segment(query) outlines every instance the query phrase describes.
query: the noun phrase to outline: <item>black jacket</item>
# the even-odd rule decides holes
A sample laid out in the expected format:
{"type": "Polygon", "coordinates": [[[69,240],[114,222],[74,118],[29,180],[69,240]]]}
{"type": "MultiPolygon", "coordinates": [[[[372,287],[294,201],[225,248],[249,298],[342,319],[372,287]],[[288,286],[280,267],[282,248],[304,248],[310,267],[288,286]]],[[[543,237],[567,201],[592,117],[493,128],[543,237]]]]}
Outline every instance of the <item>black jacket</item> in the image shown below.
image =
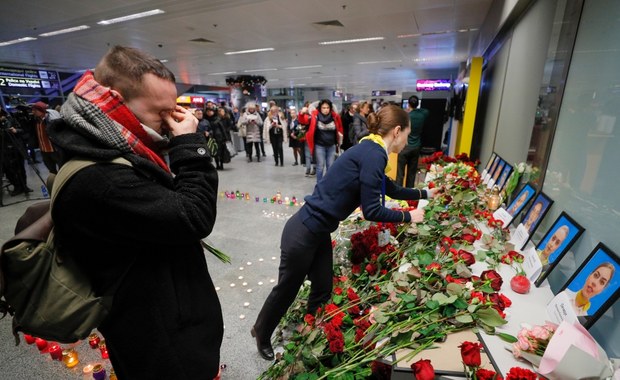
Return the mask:
{"type": "MultiPolygon", "coordinates": [[[[199,240],[211,232],[215,221],[218,179],[217,174],[206,151],[205,138],[200,132],[171,138],[169,156],[174,177],[150,161],[133,154],[124,155],[134,167],[102,163],[82,169],[68,182],[56,201],[53,212],[57,245],[62,253],[72,255],[91,280],[97,292],[106,293],[122,278],[115,295],[112,312],[99,328],[105,338],[113,366],[119,378],[136,379],[178,379],[215,378],[219,367],[219,353],[223,332],[222,312],[199,240]]],[[[75,156],[106,160],[121,154],[71,130],[63,121],[50,126],[50,138],[60,149],[65,160],[75,156]]]]}

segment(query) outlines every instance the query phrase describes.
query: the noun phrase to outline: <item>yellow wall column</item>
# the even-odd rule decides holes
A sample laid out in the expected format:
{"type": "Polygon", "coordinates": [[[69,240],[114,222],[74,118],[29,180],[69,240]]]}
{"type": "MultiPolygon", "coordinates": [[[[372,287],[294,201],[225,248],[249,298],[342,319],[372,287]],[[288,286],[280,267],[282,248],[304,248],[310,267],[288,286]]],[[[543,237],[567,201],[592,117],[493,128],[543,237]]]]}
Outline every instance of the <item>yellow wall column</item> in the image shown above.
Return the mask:
{"type": "Polygon", "coordinates": [[[469,81],[465,102],[465,107],[463,119],[463,122],[459,124],[455,154],[465,153],[470,154],[477,108],[481,82],[483,58],[481,57],[473,57],[470,64],[469,81]]]}

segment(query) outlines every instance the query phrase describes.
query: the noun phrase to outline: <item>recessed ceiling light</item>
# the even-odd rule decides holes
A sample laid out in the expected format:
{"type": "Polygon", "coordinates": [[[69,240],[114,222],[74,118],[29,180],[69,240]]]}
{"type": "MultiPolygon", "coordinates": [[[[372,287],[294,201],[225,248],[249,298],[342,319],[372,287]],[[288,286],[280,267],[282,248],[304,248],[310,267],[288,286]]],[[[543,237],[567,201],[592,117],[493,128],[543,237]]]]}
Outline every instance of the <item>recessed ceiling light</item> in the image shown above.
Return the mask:
{"type": "Polygon", "coordinates": [[[81,25],[79,26],[73,27],[54,31],[40,34],[38,36],[47,37],[76,31],[88,29],[91,27],[87,25],[81,25]]]}
{"type": "Polygon", "coordinates": [[[255,49],[236,51],[226,52],[223,54],[227,55],[244,54],[248,53],[252,53],[268,51],[272,51],[275,49],[273,48],[261,48],[259,49],[255,49]]]}
{"type": "Polygon", "coordinates": [[[158,8],[153,10],[147,11],[120,17],[101,21],[96,24],[103,25],[107,25],[136,19],[150,16],[164,13],[166,12],[158,8]]]}
{"type": "Polygon", "coordinates": [[[356,64],[372,64],[389,63],[393,63],[402,62],[402,60],[386,60],[384,61],[371,61],[359,62],[356,64]]]}
{"type": "Polygon", "coordinates": [[[265,69],[258,69],[244,70],[245,73],[255,72],[272,71],[276,71],[279,69],[275,68],[267,68],[265,69]]]}
{"type": "Polygon", "coordinates": [[[301,69],[318,68],[323,67],[323,65],[310,65],[306,66],[301,66],[285,67],[284,69],[292,70],[297,69],[301,69]]]}
{"type": "Polygon", "coordinates": [[[371,41],[384,40],[384,37],[370,37],[366,38],[352,39],[344,40],[328,41],[320,42],[317,44],[322,45],[345,44],[346,43],[366,42],[371,41]]]}
{"type": "Polygon", "coordinates": [[[8,41],[0,42],[0,46],[5,46],[18,43],[30,41],[35,40],[38,38],[30,37],[23,37],[21,38],[20,38],[8,41]]]}
{"type": "Polygon", "coordinates": [[[419,33],[415,34],[412,34],[398,35],[397,38],[405,38],[418,37],[422,35],[419,33]]]}

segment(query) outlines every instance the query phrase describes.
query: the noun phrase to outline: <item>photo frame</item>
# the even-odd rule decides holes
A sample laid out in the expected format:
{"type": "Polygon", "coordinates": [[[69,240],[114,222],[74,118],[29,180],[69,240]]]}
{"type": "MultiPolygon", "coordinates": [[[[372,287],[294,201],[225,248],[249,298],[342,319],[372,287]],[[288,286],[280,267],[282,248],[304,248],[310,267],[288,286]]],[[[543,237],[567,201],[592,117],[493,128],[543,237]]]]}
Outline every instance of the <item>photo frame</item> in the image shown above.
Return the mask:
{"type": "Polygon", "coordinates": [[[536,246],[536,252],[543,265],[541,273],[535,282],[535,286],[540,286],[545,279],[579,238],[583,233],[586,230],[580,225],[565,212],[563,211],[558,217],[551,227],[536,246]]]}
{"type": "Polygon", "coordinates": [[[495,155],[495,158],[494,158],[490,168],[485,177],[485,183],[487,183],[489,181],[493,174],[501,158],[499,155],[495,155]]]}
{"type": "Polygon", "coordinates": [[[501,192],[507,183],[507,181],[511,174],[513,170],[513,166],[506,162],[496,184],[501,192]]]}
{"type": "Polygon", "coordinates": [[[536,190],[531,184],[527,183],[521,189],[515,198],[511,202],[508,206],[506,210],[513,218],[514,221],[517,216],[524,208],[536,194],[536,190]]]}
{"type": "Polygon", "coordinates": [[[617,255],[602,243],[599,243],[562,288],[560,291],[566,293],[582,325],[587,328],[593,325],[605,312],[620,296],[620,260],[617,255]],[[578,303],[588,302],[583,306],[579,308],[578,303]]]}
{"type": "Polygon", "coordinates": [[[489,172],[494,161],[497,156],[496,152],[493,152],[485,166],[481,175],[481,177],[485,177],[488,172],[489,174],[489,172]]]}
{"type": "Polygon", "coordinates": [[[492,177],[494,184],[497,184],[498,179],[506,163],[503,159],[500,158],[500,160],[492,175],[492,177]]]}
{"type": "Polygon", "coordinates": [[[523,217],[521,221],[527,232],[529,236],[520,248],[523,249],[541,222],[544,218],[549,209],[553,203],[553,200],[548,197],[547,195],[542,192],[539,192],[523,217]]]}

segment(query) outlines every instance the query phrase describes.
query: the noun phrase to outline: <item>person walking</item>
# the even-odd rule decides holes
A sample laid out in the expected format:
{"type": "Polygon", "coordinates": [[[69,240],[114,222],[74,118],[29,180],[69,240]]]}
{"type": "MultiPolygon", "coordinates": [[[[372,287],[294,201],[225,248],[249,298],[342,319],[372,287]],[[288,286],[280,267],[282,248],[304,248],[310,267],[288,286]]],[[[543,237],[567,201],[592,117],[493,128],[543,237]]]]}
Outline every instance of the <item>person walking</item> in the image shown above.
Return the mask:
{"type": "Polygon", "coordinates": [[[243,129],[246,137],[246,143],[247,161],[252,162],[253,145],[255,147],[257,162],[261,161],[260,143],[262,134],[261,132],[263,124],[263,120],[256,110],[256,105],[251,102],[246,105],[246,110],[240,117],[238,125],[240,129],[243,129]]]}
{"type": "Polygon", "coordinates": [[[275,163],[276,166],[283,166],[283,144],[285,136],[285,132],[287,129],[287,122],[282,112],[279,111],[278,107],[274,105],[270,109],[264,122],[268,129],[269,138],[273,151],[275,163]]]}

